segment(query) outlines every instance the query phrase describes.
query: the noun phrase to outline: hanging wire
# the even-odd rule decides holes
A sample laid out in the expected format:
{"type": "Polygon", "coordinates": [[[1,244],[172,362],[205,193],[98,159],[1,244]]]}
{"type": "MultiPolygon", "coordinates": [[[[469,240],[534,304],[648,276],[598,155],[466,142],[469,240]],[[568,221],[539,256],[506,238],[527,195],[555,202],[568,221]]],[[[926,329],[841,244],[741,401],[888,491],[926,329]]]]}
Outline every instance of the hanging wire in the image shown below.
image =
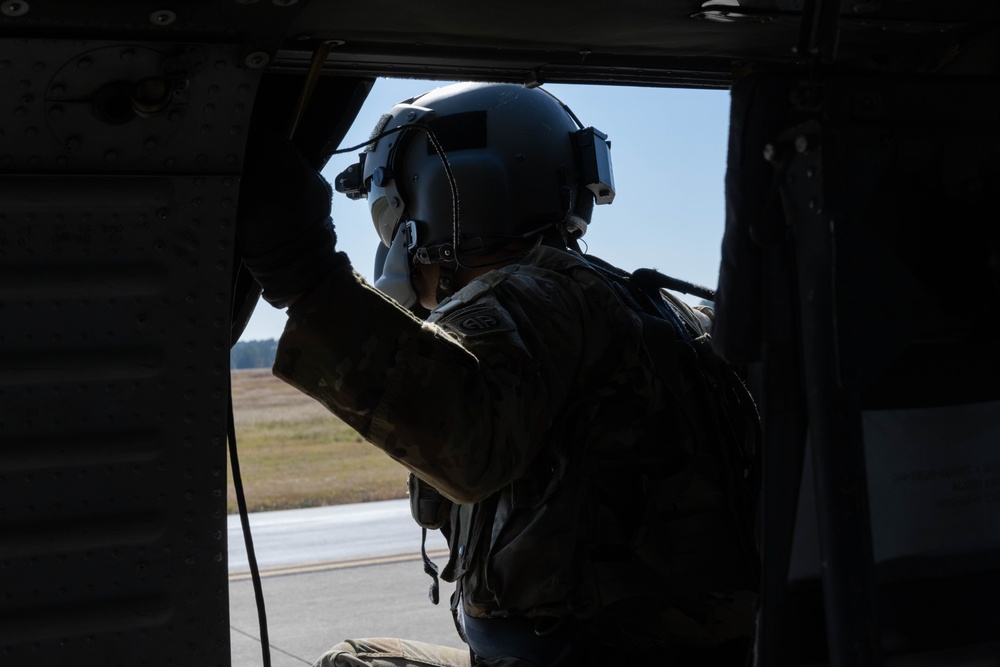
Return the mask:
{"type": "Polygon", "coordinates": [[[270,645],[268,634],[265,606],[260,574],[255,554],[250,527],[247,507],[238,460],[232,397],[232,387],[230,379],[228,409],[228,437],[230,461],[233,477],[234,486],[253,585],[259,622],[263,667],[271,667],[270,645]]]}

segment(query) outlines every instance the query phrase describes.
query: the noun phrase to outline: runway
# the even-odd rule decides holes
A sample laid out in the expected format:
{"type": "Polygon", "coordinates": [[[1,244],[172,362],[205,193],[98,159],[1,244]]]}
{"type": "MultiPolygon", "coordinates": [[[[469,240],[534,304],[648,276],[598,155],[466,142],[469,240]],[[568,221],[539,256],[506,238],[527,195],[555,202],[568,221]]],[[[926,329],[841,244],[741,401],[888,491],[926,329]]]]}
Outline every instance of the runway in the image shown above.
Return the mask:
{"type": "MultiPolygon", "coordinates": [[[[463,647],[454,629],[448,602],[453,586],[441,582],[441,604],[431,605],[426,594],[431,580],[424,572],[420,556],[420,531],[409,515],[407,500],[251,514],[251,527],[261,575],[273,667],[296,667],[310,664],[332,645],[348,637],[392,636],[463,647]]],[[[238,517],[229,517],[231,654],[233,667],[256,667],[262,664],[259,622],[238,517]]],[[[446,558],[443,538],[435,532],[428,535],[428,555],[441,566],[446,558]]]]}

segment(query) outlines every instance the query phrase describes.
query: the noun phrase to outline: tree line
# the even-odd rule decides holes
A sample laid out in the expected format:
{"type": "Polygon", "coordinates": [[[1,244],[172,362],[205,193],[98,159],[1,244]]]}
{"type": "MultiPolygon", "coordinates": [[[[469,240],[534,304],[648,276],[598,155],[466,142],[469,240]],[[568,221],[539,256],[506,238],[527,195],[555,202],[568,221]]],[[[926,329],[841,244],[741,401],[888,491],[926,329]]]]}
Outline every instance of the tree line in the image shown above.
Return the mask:
{"type": "Polygon", "coordinates": [[[240,341],[230,349],[230,369],[234,370],[272,367],[276,353],[277,343],[276,339],[240,341]]]}

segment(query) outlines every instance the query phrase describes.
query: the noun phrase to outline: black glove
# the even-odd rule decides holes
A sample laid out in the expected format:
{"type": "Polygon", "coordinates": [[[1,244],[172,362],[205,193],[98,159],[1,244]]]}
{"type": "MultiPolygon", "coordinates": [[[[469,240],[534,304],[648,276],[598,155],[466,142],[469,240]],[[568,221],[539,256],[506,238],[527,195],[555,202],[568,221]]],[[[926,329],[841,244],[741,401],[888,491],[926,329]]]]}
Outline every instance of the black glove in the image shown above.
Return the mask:
{"type": "Polygon", "coordinates": [[[244,172],[241,184],[237,225],[237,242],[246,267],[262,286],[264,299],[277,308],[286,307],[315,286],[331,271],[349,263],[345,254],[336,252],[336,236],[330,215],[331,187],[306,161],[289,141],[275,134],[256,134],[249,137],[244,172]]]}

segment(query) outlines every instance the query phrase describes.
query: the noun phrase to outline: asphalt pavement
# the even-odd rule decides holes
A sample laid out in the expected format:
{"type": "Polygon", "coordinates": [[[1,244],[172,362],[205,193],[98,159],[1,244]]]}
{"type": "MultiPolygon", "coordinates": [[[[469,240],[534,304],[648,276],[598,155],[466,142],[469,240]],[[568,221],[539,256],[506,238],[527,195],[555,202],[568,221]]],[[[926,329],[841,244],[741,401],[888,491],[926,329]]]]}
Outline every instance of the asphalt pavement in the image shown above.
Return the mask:
{"type": "MultiPolygon", "coordinates": [[[[424,572],[420,554],[420,530],[411,520],[406,500],[344,506],[252,514],[251,523],[257,558],[260,564],[272,667],[299,667],[310,664],[331,646],[344,639],[383,636],[406,638],[458,647],[463,646],[454,629],[448,602],[453,586],[442,583],[440,605],[432,605],[426,594],[431,580],[424,572]]],[[[237,518],[230,516],[230,618],[233,667],[263,666],[258,615],[237,518]]],[[[428,552],[440,566],[445,562],[443,539],[436,533],[429,534],[428,552]]]]}

